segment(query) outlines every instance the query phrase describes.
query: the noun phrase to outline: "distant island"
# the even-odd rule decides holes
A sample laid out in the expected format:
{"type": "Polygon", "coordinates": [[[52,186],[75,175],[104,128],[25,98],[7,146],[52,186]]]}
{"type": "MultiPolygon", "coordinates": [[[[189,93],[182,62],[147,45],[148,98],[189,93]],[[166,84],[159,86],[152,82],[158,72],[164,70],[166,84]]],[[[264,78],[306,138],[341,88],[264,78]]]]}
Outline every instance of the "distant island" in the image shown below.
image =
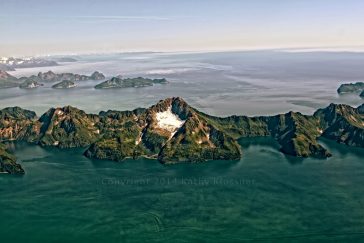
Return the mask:
{"type": "Polygon", "coordinates": [[[130,88],[132,87],[137,88],[141,87],[152,86],[155,84],[165,84],[169,82],[164,78],[160,79],[152,79],[139,77],[137,78],[126,78],[124,79],[120,76],[116,77],[114,77],[110,79],[95,86],[96,89],[111,89],[126,88],[130,88]]]}
{"type": "Polygon", "coordinates": [[[70,57],[53,57],[49,59],[57,62],[77,62],[78,60],[74,58],[70,57]]]}
{"type": "Polygon", "coordinates": [[[105,79],[105,76],[101,73],[97,71],[96,71],[89,76],[71,73],[61,73],[57,74],[51,71],[49,71],[45,73],[40,72],[37,76],[32,76],[28,78],[33,78],[41,80],[39,81],[50,82],[59,82],[64,80],[75,81],[95,80],[101,80],[105,79]]]}
{"type": "MultiPolygon", "coordinates": [[[[317,142],[317,138],[324,137],[351,146],[364,147],[364,104],[356,108],[347,105],[331,104],[327,108],[320,109],[310,116],[295,112],[270,116],[249,117],[245,116],[233,116],[222,118],[208,115],[188,105],[183,99],[176,97],[163,100],[148,108],[139,108],[132,111],[115,111],[111,110],[94,114],[88,114],[74,107],[52,108],[38,118],[34,112],[16,107],[6,108],[0,111],[0,141],[22,140],[42,146],[50,146],[63,148],[86,147],[85,156],[94,159],[121,161],[126,158],[137,158],[142,156],[156,159],[165,164],[188,162],[201,162],[211,160],[237,160],[241,158],[242,152],[237,140],[242,137],[252,137],[271,136],[280,144],[282,152],[290,156],[326,158],[331,156],[330,152],[317,142]]],[[[3,144],[0,151],[1,171],[11,173],[23,173],[14,156],[13,157],[3,144]]]]}
{"type": "MultiPolygon", "coordinates": [[[[44,73],[40,72],[36,75],[32,75],[28,77],[17,78],[11,75],[5,71],[0,71],[0,88],[8,88],[19,87],[23,89],[31,89],[40,87],[44,85],[43,83],[55,83],[51,88],[58,89],[66,89],[73,88],[77,86],[75,82],[81,81],[92,80],[105,80],[106,78],[101,72],[96,71],[89,76],[71,73],[56,73],[49,71],[44,73]]],[[[156,79],[152,79],[140,77],[134,78],[123,78],[119,75],[94,86],[95,89],[108,89],[131,88],[137,88],[151,86],[155,84],[166,84],[169,82],[164,78],[156,79]]]]}
{"type": "Polygon", "coordinates": [[[73,81],[67,80],[65,80],[63,81],[53,85],[52,88],[57,89],[68,89],[76,87],[76,85],[73,81]]]}
{"type": "Polygon", "coordinates": [[[44,85],[45,84],[43,84],[31,79],[29,79],[25,81],[19,85],[19,88],[24,89],[32,89],[40,87],[44,85]]]}
{"type": "Polygon", "coordinates": [[[364,82],[358,82],[354,83],[349,83],[341,84],[337,91],[339,94],[350,93],[359,93],[363,91],[364,91],[364,82]]]}
{"type": "Polygon", "coordinates": [[[3,57],[1,58],[0,59],[0,70],[5,71],[13,71],[17,68],[24,68],[41,67],[52,66],[56,66],[59,64],[55,61],[42,58],[21,58],[7,57],[3,57]]]}
{"type": "Polygon", "coordinates": [[[0,71],[0,88],[11,88],[15,87],[26,88],[34,88],[42,86],[42,83],[61,82],[65,80],[74,82],[78,81],[95,80],[104,80],[105,76],[101,73],[97,71],[93,72],[90,76],[78,74],[70,73],[56,73],[49,71],[44,73],[40,72],[36,75],[32,75],[28,77],[23,77],[19,78],[19,79],[11,75],[5,71],[0,71]]]}

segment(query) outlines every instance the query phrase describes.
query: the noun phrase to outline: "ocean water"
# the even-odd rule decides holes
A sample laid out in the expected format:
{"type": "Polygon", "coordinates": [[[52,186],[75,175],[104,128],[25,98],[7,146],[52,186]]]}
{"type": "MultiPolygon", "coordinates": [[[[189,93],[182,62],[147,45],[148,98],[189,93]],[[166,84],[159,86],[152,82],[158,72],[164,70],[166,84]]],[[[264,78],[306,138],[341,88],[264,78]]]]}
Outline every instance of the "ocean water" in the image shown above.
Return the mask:
{"type": "Polygon", "coordinates": [[[137,53],[98,55],[88,55],[76,57],[81,61],[74,63],[64,63],[56,67],[50,67],[19,69],[11,74],[18,77],[31,75],[50,70],[57,72],[71,72],[85,74],[90,74],[97,69],[109,77],[121,74],[126,77],[133,77],[140,76],[154,78],[166,77],[171,83],[167,85],[156,85],[152,87],[111,90],[97,90],[93,88],[99,81],[78,82],[79,87],[71,90],[54,90],[49,87],[53,84],[48,84],[43,88],[32,90],[22,90],[18,88],[0,90],[0,107],[16,105],[33,110],[40,114],[44,113],[49,107],[69,105],[73,105],[90,112],[98,113],[100,110],[111,109],[123,110],[149,106],[166,97],[179,96],[184,98],[188,103],[201,110],[210,114],[224,116],[235,114],[256,115],[262,115],[282,113],[292,110],[310,114],[318,108],[325,107],[331,102],[358,105],[364,102],[358,95],[337,95],[336,90],[341,83],[351,81],[364,81],[364,70],[362,66],[364,59],[364,53],[293,53],[273,51],[246,52],[198,53],[137,53]]]}
{"type": "Polygon", "coordinates": [[[16,177],[8,175],[0,175],[1,192],[0,203],[0,230],[2,242],[187,242],[223,242],[255,240],[273,242],[307,242],[320,240],[329,242],[358,241],[364,238],[364,210],[363,205],[364,151],[327,141],[322,142],[333,152],[333,157],[326,160],[302,159],[286,156],[278,151],[278,146],[272,139],[264,138],[240,140],[245,155],[238,161],[212,161],[208,163],[164,166],[152,159],[128,160],[121,163],[106,161],[92,161],[82,156],[82,149],[70,150],[47,149],[22,143],[13,144],[13,148],[27,173],[23,176],[16,177]]]}
{"type": "MultiPolygon", "coordinates": [[[[27,173],[23,176],[0,175],[0,242],[221,242],[244,241],[281,242],[358,242],[364,238],[364,160],[364,149],[349,147],[325,140],[319,141],[332,152],[333,156],[325,160],[296,158],[282,154],[277,143],[269,138],[240,139],[243,155],[240,161],[214,161],[198,164],[161,165],[158,161],[148,159],[128,160],[118,163],[107,161],[92,161],[81,155],[84,149],[69,149],[45,148],[20,142],[9,144],[27,173]]],[[[335,89],[343,81],[363,80],[364,71],[361,67],[364,55],[359,53],[287,53],[266,51],[258,52],[200,53],[173,54],[159,53],[140,53],[80,56],[78,63],[65,63],[58,67],[19,69],[11,74],[18,76],[35,74],[39,71],[74,72],[88,74],[97,69],[109,76],[120,74],[128,76],[168,77],[170,84],[145,88],[114,90],[93,90],[94,82],[81,82],[76,90],[53,90],[49,87],[33,90],[8,89],[0,91],[0,107],[16,105],[34,110],[39,114],[54,106],[73,105],[91,112],[110,109],[122,110],[148,106],[166,97],[180,96],[198,109],[216,115],[245,114],[249,115],[274,114],[291,110],[309,113],[332,102],[356,105],[363,103],[357,95],[338,96],[335,89]]]]}

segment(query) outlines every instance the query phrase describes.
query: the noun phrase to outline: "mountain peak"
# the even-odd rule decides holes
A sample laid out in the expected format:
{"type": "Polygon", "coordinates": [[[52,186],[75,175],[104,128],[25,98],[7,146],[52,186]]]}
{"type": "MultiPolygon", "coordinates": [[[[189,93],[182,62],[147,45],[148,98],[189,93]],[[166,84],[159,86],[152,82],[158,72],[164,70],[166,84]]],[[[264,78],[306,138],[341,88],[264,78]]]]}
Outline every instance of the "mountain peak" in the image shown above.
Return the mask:
{"type": "Polygon", "coordinates": [[[1,110],[0,111],[0,116],[1,118],[8,117],[6,118],[21,119],[31,119],[31,120],[36,118],[36,113],[32,111],[26,110],[16,106],[17,107],[8,107],[1,110]]]}
{"type": "Polygon", "coordinates": [[[0,79],[16,79],[16,78],[5,71],[0,70],[0,79]]]}
{"type": "Polygon", "coordinates": [[[161,100],[155,105],[154,105],[148,109],[160,112],[166,111],[169,109],[175,114],[179,116],[182,120],[185,120],[193,111],[193,110],[182,98],[178,97],[172,97],[161,100]]]}

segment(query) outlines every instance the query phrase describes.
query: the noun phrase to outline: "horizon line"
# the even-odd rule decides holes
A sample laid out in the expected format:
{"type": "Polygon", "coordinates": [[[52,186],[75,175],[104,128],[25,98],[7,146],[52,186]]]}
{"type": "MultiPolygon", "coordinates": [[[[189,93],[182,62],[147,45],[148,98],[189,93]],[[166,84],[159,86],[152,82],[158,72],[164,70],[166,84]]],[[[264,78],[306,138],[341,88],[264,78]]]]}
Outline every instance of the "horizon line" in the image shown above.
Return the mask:
{"type": "Polygon", "coordinates": [[[38,57],[64,56],[90,55],[118,54],[139,53],[151,53],[172,54],[207,53],[230,52],[268,51],[278,51],[291,53],[328,52],[337,52],[360,53],[364,53],[364,45],[360,45],[356,46],[326,46],[286,47],[264,47],[230,48],[213,49],[199,50],[158,50],[129,50],[131,51],[124,50],[96,51],[65,52],[55,52],[47,54],[23,55],[14,55],[0,56],[8,58],[12,57],[15,58],[38,57]]]}

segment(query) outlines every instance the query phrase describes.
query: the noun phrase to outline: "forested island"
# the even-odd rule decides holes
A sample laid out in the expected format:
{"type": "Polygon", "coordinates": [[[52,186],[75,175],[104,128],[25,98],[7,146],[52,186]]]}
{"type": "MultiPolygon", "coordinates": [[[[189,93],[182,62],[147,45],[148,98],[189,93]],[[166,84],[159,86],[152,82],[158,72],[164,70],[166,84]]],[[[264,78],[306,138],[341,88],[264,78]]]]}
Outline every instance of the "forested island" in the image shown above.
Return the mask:
{"type": "MultiPolygon", "coordinates": [[[[243,153],[237,141],[241,137],[252,137],[271,136],[280,144],[282,152],[290,156],[326,158],[331,156],[330,152],[316,141],[321,136],[351,146],[364,147],[364,104],[356,108],[341,104],[331,104],[327,107],[318,110],[312,115],[304,115],[298,112],[292,112],[271,116],[248,117],[244,116],[232,116],[223,118],[208,115],[188,105],[182,98],[176,97],[163,100],[148,108],[139,108],[132,111],[103,111],[98,114],[89,114],[74,107],[52,108],[38,118],[34,112],[17,107],[7,108],[0,110],[0,141],[25,141],[43,146],[50,146],[62,148],[85,147],[85,156],[94,159],[121,161],[126,158],[137,158],[142,156],[156,159],[165,164],[188,162],[201,162],[211,160],[239,160],[243,153]]],[[[1,148],[1,171],[11,173],[22,173],[16,159],[6,148],[4,143],[1,148]]]]}

